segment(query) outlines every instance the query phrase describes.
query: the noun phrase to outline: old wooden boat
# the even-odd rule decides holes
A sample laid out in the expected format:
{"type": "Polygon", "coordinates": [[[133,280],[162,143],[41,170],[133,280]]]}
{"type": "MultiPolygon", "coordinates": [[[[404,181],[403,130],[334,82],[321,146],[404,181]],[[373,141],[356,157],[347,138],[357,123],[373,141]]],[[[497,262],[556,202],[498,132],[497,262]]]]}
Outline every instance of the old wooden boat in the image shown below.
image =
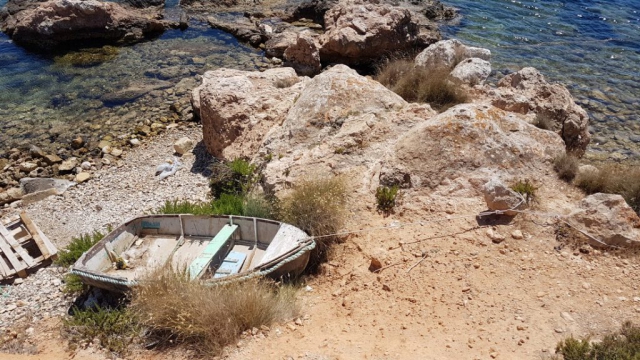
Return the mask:
{"type": "Polygon", "coordinates": [[[299,275],[307,265],[311,251],[315,246],[314,240],[301,230],[291,225],[271,220],[238,216],[155,215],[137,217],[125,223],[110,233],[79,258],[72,268],[72,273],[80,276],[85,284],[112,291],[126,291],[136,285],[154,270],[169,265],[173,271],[183,272],[193,280],[199,280],[212,285],[262,276],[278,277],[299,275]]]}

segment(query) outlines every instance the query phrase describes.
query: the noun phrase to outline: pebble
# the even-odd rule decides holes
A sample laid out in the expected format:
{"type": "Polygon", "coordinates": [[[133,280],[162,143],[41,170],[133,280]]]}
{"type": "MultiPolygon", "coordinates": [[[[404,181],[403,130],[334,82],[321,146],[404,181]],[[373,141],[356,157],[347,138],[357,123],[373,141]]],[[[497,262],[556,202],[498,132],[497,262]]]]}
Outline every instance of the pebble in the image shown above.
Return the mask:
{"type": "Polygon", "coordinates": [[[523,239],[523,235],[521,231],[519,230],[515,230],[511,233],[511,237],[514,239],[523,239]]]}

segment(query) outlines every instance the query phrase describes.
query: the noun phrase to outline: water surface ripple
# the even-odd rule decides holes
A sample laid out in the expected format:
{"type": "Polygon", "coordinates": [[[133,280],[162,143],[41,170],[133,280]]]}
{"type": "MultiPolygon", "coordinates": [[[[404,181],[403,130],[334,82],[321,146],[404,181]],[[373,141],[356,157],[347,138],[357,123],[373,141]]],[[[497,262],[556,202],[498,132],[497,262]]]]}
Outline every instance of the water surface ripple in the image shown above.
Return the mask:
{"type": "Polygon", "coordinates": [[[499,74],[517,70],[525,66],[537,67],[550,80],[566,84],[582,106],[589,112],[594,140],[589,150],[591,157],[640,158],[640,33],[640,5],[638,0],[572,0],[568,1],[526,0],[446,0],[447,4],[459,8],[462,15],[461,20],[442,27],[445,37],[459,39],[466,43],[491,49],[493,54],[492,64],[499,74]]]}

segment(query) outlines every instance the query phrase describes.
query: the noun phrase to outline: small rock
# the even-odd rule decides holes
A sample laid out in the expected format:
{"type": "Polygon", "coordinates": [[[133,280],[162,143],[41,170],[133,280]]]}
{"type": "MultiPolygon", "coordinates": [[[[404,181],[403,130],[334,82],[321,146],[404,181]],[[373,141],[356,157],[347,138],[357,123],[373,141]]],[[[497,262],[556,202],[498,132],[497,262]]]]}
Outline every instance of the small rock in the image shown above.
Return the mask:
{"type": "Polygon", "coordinates": [[[23,283],[25,281],[21,278],[18,278],[14,280],[13,285],[19,285],[23,283]]]}
{"type": "Polygon", "coordinates": [[[391,289],[387,284],[383,284],[382,289],[385,291],[391,291],[391,289]]]}
{"type": "Polygon", "coordinates": [[[117,148],[113,148],[110,153],[112,155],[116,157],[120,157],[122,155],[123,151],[123,150],[117,148]]]}
{"type": "Polygon", "coordinates": [[[74,170],[77,165],[78,161],[77,158],[73,157],[62,162],[58,168],[60,172],[70,172],[74,170]]]}
{"type": "Polygon", "coordinates": [[[82,161],[81,168],[84,170],[90,170],[91,168],[91,163],[87,161],[83,162],[82,161]]]}
{"type": "Polygon", "coordinates": [[[371,257],[371,263],[370,261],[369,271],[374,272],[382,268],[383,266],[380,260],[374,257],[371,257]]]}
{"type": "Polygon", "coordinates": [[[296,318],[294,322],[295,324],[299,326],[303,326],[303,323],[301,319],[300,318],[296,318]]]}
{"type": "Polygon", "coordinates": [[[81,137],[76,137],[76,138],[72,140],[71,144],[72,148],[77,149],[81,148],[84,144],[84,139],[81,137]]]}
{"type": "Polygon", "coordinates": [[[28,173],[36,169],[39,166],[35,163],[31,162],[24,162],[19,165],[20,172],[21,171],[28,173]]]}
{"type": "Polygon", "coordinates": [[[512,238],[515,239],[523,239],[523,235],[521,231],[519,230],[514,230],[511,234],[512,238]]]}
{"type": "Polygon", "coordinates": [[[494,229],[490,228],[488,228],[486,233],[487,235],[492,241],[493,242],[497,244],[502,242],[505,240],[505,236],[496,232],[494,229]]]}
{"type": "Polygon", "coordinates": [[[559,333],[564,333],[564,330],[560,328],[558,328],[554,329],[555,332],[561,334],[559,333]]]}
{"type": "Polygon", "coordinates": [[[60,157],[54,154],[48,154],[50,155],[45,155],[43,159],[45,163],[46,163],[49,165],[60,163],[63,161],[60,157]]]}
{"type": "Polygon", "coordinates": [[[138,146],[140,144],[140,140],[136,138],[134,138],[129,140],[129,144],[132,146],[138,146]]]}
{"type": "Polygon", "coordinates": [[[90,179],[91,178],[91,174],[87,172],[81,172],[75,176],[75,182],[80,183],[82,183],[90,179]]]}
{"type": "Polygon", "coordinates": [[[182,137],[175,142],[173,146],[176,153],[183,155],[192,149],[193,145],[194,145],[192,140],[187,137],[182,137]]]}
{"type": "Polygon", "coordinates": [[[589,283],[585,282],[583,282],[582,287],[586,290],[591,288],[589,287],[591,287],[589,283]]]}

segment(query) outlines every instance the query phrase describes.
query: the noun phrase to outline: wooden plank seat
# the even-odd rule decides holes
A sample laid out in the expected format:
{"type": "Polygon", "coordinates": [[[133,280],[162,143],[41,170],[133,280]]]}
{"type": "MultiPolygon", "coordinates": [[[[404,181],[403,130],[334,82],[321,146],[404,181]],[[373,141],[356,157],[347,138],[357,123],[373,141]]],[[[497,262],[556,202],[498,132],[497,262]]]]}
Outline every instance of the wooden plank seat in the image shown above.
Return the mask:
{"type": "Polygon", "coordinates": [[[204,270],[208,268],[211,262],[216,255],[228,241],[236,230],[238,229],[238,225],[232,225],[226,224],[222,228],[210,242],[200,255],[190,264],[189,273],[191,279],[197,279],[203,274],[204,270]]]}
{"type": "Polygon", "coordinates": [[[231,251],[223,261],[221,265],[216,271],[213,278],[219,278],[238,273],[242,267],[246,259],[246,254],[239,252],[231,251]]]}

